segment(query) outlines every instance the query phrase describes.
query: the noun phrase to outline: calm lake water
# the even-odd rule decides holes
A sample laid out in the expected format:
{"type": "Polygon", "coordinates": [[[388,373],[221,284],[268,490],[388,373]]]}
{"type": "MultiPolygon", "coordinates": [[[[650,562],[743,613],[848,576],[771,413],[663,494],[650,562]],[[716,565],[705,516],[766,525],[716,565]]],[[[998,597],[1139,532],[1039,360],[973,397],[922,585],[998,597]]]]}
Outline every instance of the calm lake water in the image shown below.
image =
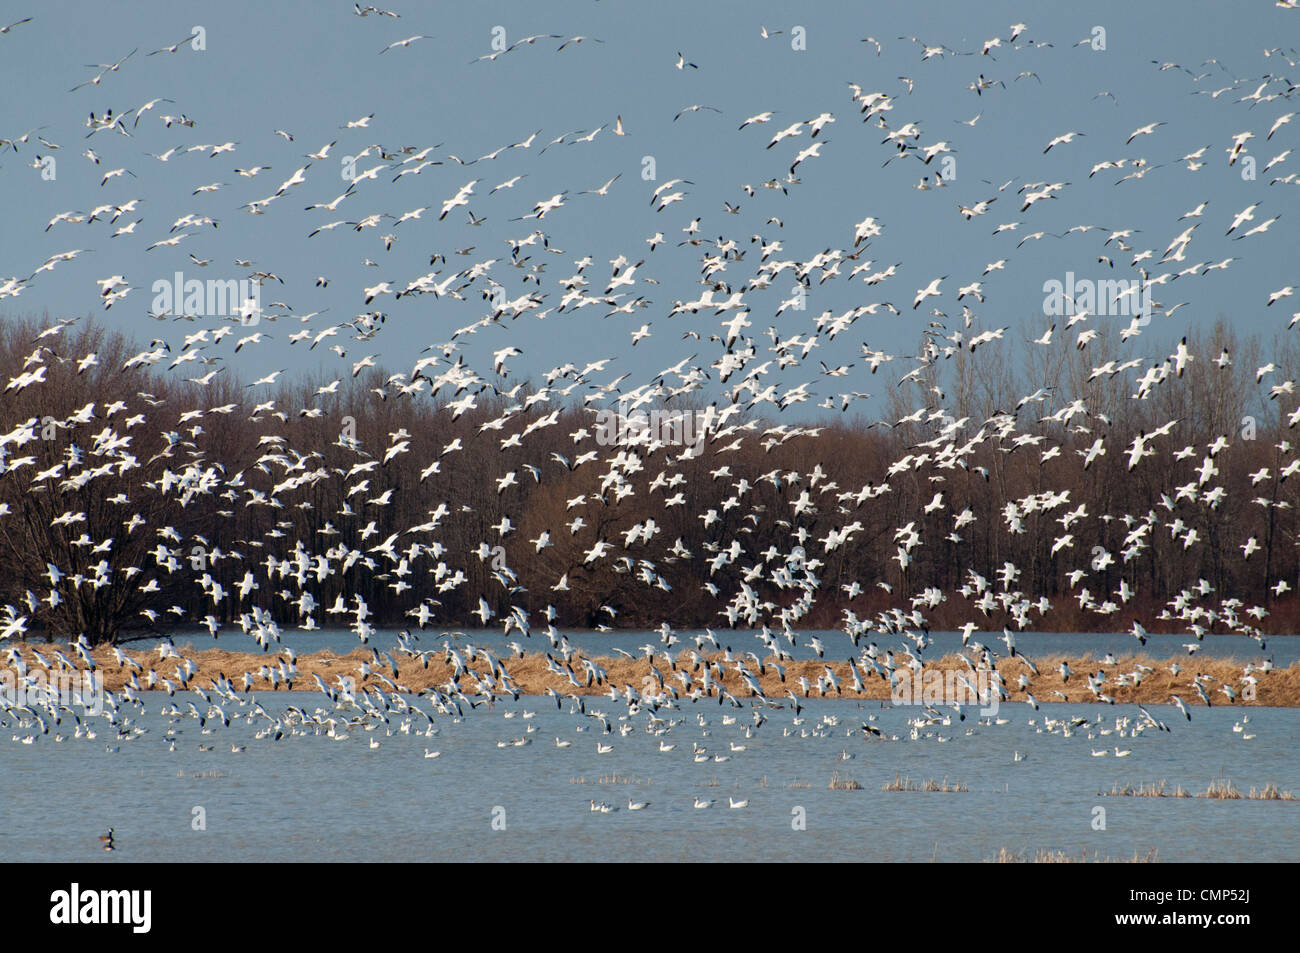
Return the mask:
{"type": "MultiPolygon", "coordinates": [[[[613,730],[540,696],[467,712],[463,719],[434,715],[438,735],[425,737],[422,717],[404,734],[401,714],[349,729],[343,741],[321,734],[256,739],[267,720],[237,717],[204,733],[194,717],[164,717],[159,708],[199,698],[147,693],[144,713],[131,714],[142,733],[123,742],[98,718],[95,739],[73,738],[70,719],[23,745],[31,731],[6,714],[0,733],[0,857],[20,861],[59,861],[420,860],[976,861],[990,859],[1003,848],[1024,854],[1047,848],[1122,859],[1155,848],[1163,861],[1293,861],[1300,856],[1300,803],[1103,797],[1112,785],[1166,780],[1199,793],[1214,779],[1228,778],[1243,791],[1271,783],[1300,792],[1300,709],[1194,708],[1190,725],[1170,706],[1149,707],[1172,731],[1147,730],[1136,737],[1096,734],[1120,718],[1139,719],[1136,707],[1071,704],[1003,705],[1004,724],[976,724],[975,718],[911,730],[922,709],[835,700],[808,700],[798,725],[791,709],[722,707],[709,700],[659,714],[674,725],[656,736],[645,712],[628,718],[624,704],[588,698],[587,711],[605,713],[613,730]],[[880,788],[898,775],[965,783],[967,793],[885,792],[880,788]],[[1076,716],[1095,723],[1068,736],[1036,729],[1076,716]],[[862,784],[861,791],[828,789],[835,771],[862,784]],[[866,738],[857,728],[868,718],[893,741],[866,738]],[[113,826],[117,852],[101,852],[97,838],[113,826]],[[618,808],[608,815],[590,811],[591,799],[618,808]],[[207,830],[192,829],[197,807],[202,808],[207,830]],[[1105,830],[1093,830],[1098,806],[1105,811],[1105,830]],[[650,802],[643,811],[628,811],[628,799],[650,802]],[[532,740],[527,746],[497,747],[518,737],[532,740]],[[743,809],[729,809],[729,798],[749,801],[743,809]],[[710,758],[696,763],[697,744],[710,758]],[[696,797],[714,802],[696,810],[696,797]]],[[[256,696],[273,717],[291,703],[311,712],[330,703],[314,692],[256,696]]],[[[232,716],[253,706],[225,703],[232,716]]]]}

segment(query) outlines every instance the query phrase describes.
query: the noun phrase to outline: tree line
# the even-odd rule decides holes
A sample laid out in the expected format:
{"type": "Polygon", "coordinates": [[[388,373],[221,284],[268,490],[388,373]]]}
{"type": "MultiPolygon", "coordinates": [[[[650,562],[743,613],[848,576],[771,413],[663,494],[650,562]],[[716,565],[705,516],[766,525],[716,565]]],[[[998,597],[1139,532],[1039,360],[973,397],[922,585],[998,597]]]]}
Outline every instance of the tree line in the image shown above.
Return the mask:
{"type": "MultiPolygon", "coordinates": [[[[1030,616],[1033,628],[1070,631],[1124,630],[1137,618],[1151,631],[1187,629],[1158,615],[1175,599],[1213,606],[1232,598],[1267,608],[1265,631],[1294,631],[1300,531],[1300,476],[1283,478],[1300,438],[1288,424],[1297,398],[1268,399],[1270,383],[1296,379],[1300,355],[1289,341],[1238,340],[1228,324],[1186,339],[1192,362],[1141,400],[1132,398],[1137,371],[1094,373],[1117,359],[1117,342],[1106,334],[1088,345],[958,348],[951,358],[931,357],[913,381],[857,367],[863,385],[885,390],[883,421],[844,414],[790,419],[767,404],[732,416],[698,445],[600,445],[596,413],[614,405],[581,388],[567,397],[535,380],[509,392],[481,377],[475,407],[455,416],[450,388],[404,396],[381,367],[332,383],[312,374],[253,390],[228,368],[200,387],[166,364],[123,366],[141,349],[123,335],[87,320],[38,339],[51,322],[27,317],[0,325],[0,457],[0,605],[33,634],[117,642],[212,623],[227,630],[259,608],[283,626],[349,626],[362,599],[370,626],[412,627],[423,603],[436,627],[479,626],[481,597],[499,622],[517,607],[536,624],[549,605],[560,627],[717,627],[788,623],[836,628],[847,618],[922,605],[931,627],[1016,625],[1007,599],[980,610],[961,592],[976,576],[1053,608],[1030,616]],[[1133,439],[1155,432],[1152,455],[1129,467],[1133,439]],[[1279,369],[1260,384],[1254,375],[1263,352],[1279,369]],[[1069,494],[1050,508],[1027,502],[1069,494]],[[14,384],[44,367],[38,383],[14,384]],[[1217,473],[1200,480],[1206,456],[1217,473]]],[[[688,395],[656,406],[697,413],[708,401],[688,395]]]]}

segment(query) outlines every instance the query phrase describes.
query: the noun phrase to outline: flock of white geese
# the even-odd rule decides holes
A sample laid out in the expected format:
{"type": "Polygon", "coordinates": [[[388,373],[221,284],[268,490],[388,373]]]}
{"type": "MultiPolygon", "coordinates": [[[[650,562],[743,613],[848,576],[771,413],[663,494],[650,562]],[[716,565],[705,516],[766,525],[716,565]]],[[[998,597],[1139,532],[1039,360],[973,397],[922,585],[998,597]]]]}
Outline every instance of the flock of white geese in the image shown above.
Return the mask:
{"type": "MultiPolygon", "coordinates": [[[[127,363],[181,375],[194,400],[180,419],[157,419],[148,399],[89,404],[57,424],[71,444],[63,460],[39,472],[31,450],[42,421],[0,416],[0,477],[32,493],[81,494],[101,476],[146,472],[141,455],[166,461],[166,473],[112,499],[124,533],[157,534],[151,566],[120,566],[110,539],[89,539],[76,506],[59,516],[72,548],[99,557],[90,570],[49,562],[46,589],[0,609],[0,642],[36,635],[35,618],[81,587],[141,585],[183,567],[190,540],[141,516],[146,496],[180,507],[199,495],[229,500],[229,506],[298,506],[317,479],[342,480],[354,502],[334,518],[373,526],[372,513],[420,487],[383,484],[384,467],[412,446],[401,431],[384,447],[340,437],[355,466],[318,474],[311,447],[290,447],[276,428],[291,414],[314,415],[263,397],[288,369],[249,382],[246,401],[212,407],[204,391],[232,363],[285,336],[292,353],[335,354],[339,377],[316,392],[319,399],[383,360],[385,335],[435,302],[484,303],[476,321],[437,335],[410,368],[375,387],[375,399],[435,401],[458,418],[485,396],[505,396],[507,411],[484,426],[477,445],[448,444],[425,472],[456,466],[456,454],[494,455],[556,422],[555,406],[652,408],[692,393],[714,398],[707,450],[720,460],[712,479],[732,479],[724,454],[748,440],[769,446],[821,433],[797,415],[815,407],[832,416],[872,405],[860,389],[887,363],[906,370],[892,387],[920,405],[896,423],[936,422],[936,438],[891,465],[889,476],[925,475],[937,488],[923,515],[947,512],[941,480],[986,444],[1054,456],[1017,412],[953,421],[923,373],[958,354],[999,347],[1011,329],[986,323],[988,275],[1013,268],[1018,250],[1051,234],[1036,224],[1043,208],[1121,184],[1195,193],[1197,177],[1264,150],[1258,199],[1238,211],[1194,199],[1160,237],[1132,226],[1079,224],[1057,239],[1085,244],[1079,254],[1137,275],[1143,292],[1196,291],[1264,242],[1295,242],[1286,232],[1296,86],[1282,74],[1300,60],[1293,49],[1266,49],[1264,66],[1239,77],[1214,60],[1196,70],[1154,61],[1151,73],[1180,72],[1188,89],[1241,119],[1241,132],[1178,156],[1161,147],[1170,122],[1153,120],[1112,142],[1088,129],[1047,133],[1024,173],[997,187],[945,181],[943,157],[960,153],[982,117],[1000,108],[1043,59],[1087,55],[1071,37],[1047,43],[1021,22],[967,51],[902,37],[890,44],[914,62],[915,76],[885,80],[876,65],[887,44],[869,36],[853,69],[874,78],[825,93],[804,117],[762,108],[735,117],[703,102],[667,109],[680,128],[703,123],[711,136],[741,136],[762,174],[722,197],[702,194],[686,177],[647,184],[613,166],[598,181],[529,190],[547,151],[584,150],[583,163],[599,163],[602,146],[637,132],[621,113],[572,132],[525,129],[482,156],[455,143],[453,131],[391,126],[399,110],[341,117],[331,129],[266,130],[269,140],[203,141],[213,118],[178,97],[113,103],[115,87],[130,70],[179,70],[197,38],[159,35],[157,49],[114,52],[70,84],[65,114],[0,139],[0,148],[31,166],[3,165],[0,189],[24,189],[54,155],[62,177],[93,179],[105,199],[28,225],[70,246],[0,281],[9,308],[32,301],[108,244],[136,249],[135,267],[88,282],[85,299],[113,316],[144,311],[144,290],[158,274],[223,266],[201,256],[213,233],[241,228],[242,214],[298,221],[311,254],[361,255],[369,268],[400,242],[432,249],[428,272],[343,286],[326,274],[294,279],[248,256],[233,266],[280,294],[256,329],[228,317],[148,312],[165,330],[127,363]],[[889,165],[915,169],[919,192],[951,189],[953,230],[993,214],[988,266],[960,276],[881,261],[890,228],[854,190],[816,249],[786,249],[780,230],[824,158],[856,136],[889,165]],[[508,340],[517,320],[556,322],[590,307],[605,317],[604,352],[551,369],[537,388],[517,384],[525,349],[508,340]],[[613,190],[641,188],[661,227],[618,248],[558,249],[550,231],[565,216],[599,217],[613,190]],[[934,61],[969,56],[977,115],[953,125],[914,119],[908,100],[934,61]],[[229,473],[202,437],[204,416],[236,413],[264,422],[266,451],[255,472],[229,473]],[[152,215],[151,171],[160,163],[192,169],[192,211],[170,222],[152,215]],[[872,322],[917,320],[930,319],[919,354],[887,353],[862,339],[872,322]],[[630,347],[681,328],[688,353],[665,369],[639,374],[630,347]],[[655,263],[661,246],[690,247],[699,267],[677,299],[658,292],[681,277],[655,263]],[[847,283],[861,302],[841,313],[804,311],[804,289],[847,283]],[[1096,159],[1086,182],[1056,182],[1051,163],[1067,150],[1088,150],[1096,159]],[[500,253],[478,250],[466,235],[490,219],[519,224],[500,253]],[[357,171],[343,187],[330,169],[345,149],[357,171]],[[484,337],[491,367],[473,365],[484,337]]],[[[811,456],[805,469],[759,475],[785,495],[789,548],[750,552],[742,535],[719,537],[703,552],[662,548],[697,569],[725,624],[753,631],[752,652],[664,624],[643,651],[653,674],[643,685],[612,684],[598,661],[572,648],[553,609],[538,616],[510,603],[514,573],[500,570],[501,592],[479,594],[477,617],[546,654],[555,708],[572,716],[570,736],[546,741],[560,751],[585,743],[604,756],[635,731],[651,735],[661,753],[712,765],[739,756],[770,720],[786,736],[840,738],[871,742],[956,739],[1009,718],[971,717],[959,706],[924,706],[900,731],[878,726],[878,715],[805,715],[802,701],[919,669],[930,641],[924,611],[947,599],[967,599],[973,619],[1003,608],[1025,629],[1052,609],[1048,599],[1019,591],[1013,563],[992,580],[972,571],[959,591],[917,593],[870,619],[848,613],[843,627],[853,644],[848,680],[831,668],[770,695],[759,679],[791,662],[796,645],[825,653],[798,630],[822,591],[818,553],[853,544],[863,528],[854,512],[888,494],[891,486],[837,487],[811,456]],[[812,514],[842,514],[822,537],[808,531],[812,514]],[[759,591],[770,584],[796,597],[780,605],[759,591]],[[904,639],[905,650],[879,649],[875,634],[904,639]],[[746,688],[733,694],[721,682],[733,674],[746,688]],[[603,702],[571,689],[603,687],[603,702]]],[[[199,681],[196,663],[165,639],[148,665],[118,649],[97,664],[87,640],[4,653],[16,677],[112,664],[131,674],[96,717],[54,701],[9,707],[2,720],[15,743],[98,739],[113,753],[129,745],[177,745],[192,724],[205,740],[241,720],[260,744],[308,736],[362,740],[372,749],[412,735],[411,752],[438,759],[438,733],[482,708],[524,727],[500,748],[531,744],[535,711],[496,710],[495,700],[521,697],[503,658],[483,647],[408,635],[331,684],[314,675],[312,702],[298,706],[253,691],[303,683],[281,627],[348,623],[363,645],[375,633],[362,597],[317,605],[312,579],[359,563],[428,595],[410,615],[420,628],[438,624],[436,595],[465,584],[459,565],[487,556],[520,520],[503,513],[495,537],[468,554],[447,551],[439,530],[456,517],[454,500],[429,510],[429,519],[358,550],[308,539],[267,539],[235,589],[195,574],[211,604],[234,603],[241,629],[271,654],[259,673],[199,681]],[[412,693],[401,675],[436,659],[452,667],[446,684],[412,693]],[[245,602],[260,587],[286,590],[282,617],[245,602]],[[139,721],[152,705],[173,725],[159,738],[139,721]]],[[[1128,470],[1159,481],[1175,459],[1201,458],[1194,480],[1168,489],[1168,514],[1091,514],[1057,490],[1006,502],[1004,532],[1018,534],[1031,511],[1060,513],[1061,533],[1044,544],[1065,561],[1081,607],[1114,616],[1133,593],[1089,593],[1089,528],[1119,518],[1130,528],[1120,558],[1141,553],[1160,530],[1197,545],[1197,532],[1173,508],[1217,507],[1228,490],[1215,479],[1231,446],[1171,447],[1172,422],[1113,447],[1085,398],[1038,392],[1019,403],[1097,435],[1080,468],[1106,453],[1127,455],[1128,470]]],[[[647,550],[661,531],[654,520],[602,537],[599,512],[636,493],[690,509],[692,490],[676,467],[702,451],[648,439],[604,447],[586,427],[573,434],[574,453],[494,476],[497,492],[579,466],[602,468],[601,493],[569,502],[582,516],[528,541],[541,553],[558,534],[583,535],[582,564],[616,562],[647,586],[666,586],[647,550]]],[[[1159,713],[1050,717],[1029,690],[1029,675],[1007,684],[997,666],[1017,654],[1011,629],[983,643],[974,620],[962,632],[969,673],[991,675],[995,693],[1030,704],[1034,731],[1099,741],[1091,756],[1127,757],[1144,731],[1170,731],[1159,713]]],[[[1195,581],[1162,613],[1199,641],[1213,627],[1257,640],[1264,611],[1195,581]]],[[[1186,345],[1099,365],[1092,377],[1131,379],[1134,400],[1147,400],[1181,376],[1192,358],[1186,345]]],[[[43,387],[54,363],[95,368],[99,356],[65,351],[75,317],[50,323],[0,398],[43,387]]],[[[537,33],[474,58],[464,83],[511,57],[575,56],[615,39],[537,33]]],[[[1245,666],[1236,684],[1170,666],[1203,704],[1232,703],[1273,669],[1270,661],[1245,666]]],[[[1085,354],[1103,320],[1085,310],[1037,329],[1044,350],[1062,340],[1085,354]]],[[[371,32],[359,43],[390,60],[430,55],[436,37],[371,32]]],[[[1111,701],[1110,686],[1139,683],[1151,668],[1118,671],[1109,658],[1084,677],[1095,701],[1111,701]]],[[[665,51],[663,64],[707,90],[709,63],[701,52],[665,51]]],[[[50,42],[39,13],[0,28],[0,44],[50,42]]],[[[1268,317],[1296,291],[1284,278],[1275,289],[1241,292],[1244,304],[1268,317]]],[[[901,568],[927,540],[903,513],[894,536],[901,568]]],[[[1295,381],[1275,381],[1272,363],[1257,371],[1273,398],[1295,403],[1295,381]]],[[[402,19],[398,12],[355,6],[367,30],[402,19]]],[[[1143,315],[1124,329],[1125,345],[1157,336],[1143,315]]],[[[172,623],[218,634],[219,620],[182,613],[172,623]]],[[[727,506],[744,508],[752,479],[740,475],[727,506]]],[[[1283,477],[1300,471],[1300,454],[1284,446],[1283,477]]],[[[753,24],[763,43],[785,43],[785,32],[753,24]]],[[[843,586],[850,598],[886,583],[864,580],[843,586]]],[[[550,586],[563,592],[572,567],[558,566],[550,586]]],[[[953,539],[974,516],[951,511],[953,539]]],[[[1192,717],[1181,695],[1170,696],[1178,719],[1192,717]]],[[[696,796],[694,809],[722,806],[722,799],[696,796]]],[[[1183,305],[1154,305],[1161,322],[1183,305]]],[[[624,809],[592,798],[593,813],[624,809]]],[[[629,798],[629,812],[658,806],[629,798]]]]}

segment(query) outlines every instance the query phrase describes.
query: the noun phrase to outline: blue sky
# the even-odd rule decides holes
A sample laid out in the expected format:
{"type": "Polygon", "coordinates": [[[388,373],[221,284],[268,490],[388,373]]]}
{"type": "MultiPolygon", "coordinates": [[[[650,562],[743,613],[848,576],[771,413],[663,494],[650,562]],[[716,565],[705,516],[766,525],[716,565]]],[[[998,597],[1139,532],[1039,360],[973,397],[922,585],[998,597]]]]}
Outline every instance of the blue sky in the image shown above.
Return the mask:
{"type": "Polygon", "coordinates": [[[1044,330],[1042,283],[1050,279],[1136,277],[1131,255],[1152,248],[1151,273],[1234,256],[1232,267],[1157,287],[1160,303],[1190,302],[1130,344],[1130,354],[1162,357],[1177,337],[1226,315],[1243,332],[1282,333],[1293,308],[1265,306],[1269,292],[1298,282],[1295,186],[1267,183],[1300,167],[1300,154],[1263,173],[1264,164],[1298,142],[1300,121],[1263,138],[1293,100],[1239,101],[1271,76],[1295,76],[1286,58],[1263,52],[1296,32],[1299,13],[1266,3],[1051,4],[768,4],[479,3],[447,6],[396,1],[399,18],[355,15],[349,3],[50,3],[8,6],[6,21],[34,17],[1,37],[0,138],[17,138],[35,126],[58,150],[30,140],[0,154],[0,277],[27,277],[54,253],[85,249],[0,304],[0,313],[88,314],[137,336],[179,342],[200,324],[149,321],[152,282],[181,270],[187,278],[244,278],[236,257],[284,278],[263,296],[318,315],[305,325],[291,317],[260,325],[267,339],[234,355],[235,334],[208,348],[247,381],[278,368],[338,376],[367,353],[391,370],[408,371],[417,353],[485,314],[478,288],[464,302],[424,295],[363,305],[361,289],[388,280],[398,287],[433,269],[442,277],[488,258],[509,299],[537,289],[510,266],[507,240],[541,227],[560,256],[532,247],[533,262],[546,262],[540,290],[554,308],[575,260],[590,255],[589,292],[602,293],[616,255],[646,262],[631,293],[653,303],[631,315],[603,316],[608,307],[522,318],[463,339],[466,361],[490,377],[493,351],[512,344],[511,382],[563,363],[613,358],[599,382],[627,372],[636,383],[690,355],[705,368],[721,351],[707,340],[730,315],[667,315],[674,301],[698,298],[701,249],[676,246],[688,221],[700,217],[700,238],[730,237],[749,253],[722,275],[738,290],[759,266],[751,235],[783,242],[782,257],[803,261],[830,247],[852,251],[854,224],[871,215],[884,229],[863,256],[898,275],[874,288],[844,276],[809,288],[807,310],[774,314],[793,284],[787,271],[766,291],[746,292],[750,336],[810,334],[816,314],[891,300],[904,314],[867,316],[779,377],[783,389],[807,381],[818,398],[846,390],[885,391],[856,358],[860,346],[913,354],[934,305],[961,324],[956,292],[1001,257],[1008,266],[984,279],[975,330],[1008,326],[1029,338],[1044,330]],[[882,130],[861,121],[848,84],[895,97],[888,125],[919,124],[921,146],[947,140],[956,160],[956,179],[943,190],[913,188],[932,169],[911,158],[893,161],[882,130]],[[393,182],[398,159],[333,212],[303,209],[346,190],[340,160],[369,146],[429,148],[440,164],[393,182]],[[293,331],[318,330],[376,307],[389,316],[383,331],[369,342],[346,341],[347,359],[287,342],[293,331]],[[809,132],[765,149],[775,130],[825,112],[834,114],[821,155],[804,162],[788,195],[758,186],[787,172],[809,132]],[[130,109],[165,96],[125,137],[107,130],[85,139],[87,114],[130,109]],[[307,238],[319,224],[429,206],[421,219],[357,232],[346,226],[307,238]],[[55,214],[142,199],[119,223],[45,225],[55,214]],[[1254,224],[1281,214],[1270,232],[1237,242],[1223,235],[1235,213],[1258,202],[1254,224]],[[217,219],[174,247],[145,250],[186,213],[217,219]],[[1249,130],[1258,177],[1247,182],[1225,154],[1234,134],[1249,130]],[[1070,183],[1021,215],[1013,192],[1028,181],[1070,183]],[[1143,157],[1152,169],[1143,179],[1115,184],[1130,168],[1088,175],[1095,162],[1143,157]],[[121,273],[135,290],[107,313],[100,305],[98,280],[121,273]],[[1056,237],[1081,224],[1133,230],[1131,254],[1104,247],[1106,230],[1056,237]],[[266,197],[309,160],[305,181],[253,216],[239,206],[266,197]],[[648,202],[654,187],[683,178],[686,199],[657,213],[648,202]],[[468,207],[484,224],[469,226],[464,207],[437,221],[440,204],[477,178],[468,207]],[[481,62],[499,25],[508,44],[532,34],[560,34],[481,62]],[[1200,221],[1184,263],[1157,264],[1169,241],[1200,221]],[[563,189],[568,201],[541,221],[510,221],[563,189]],[[207,49],[145,55],[184,38],[201,25],[207,49]],[[943,296],[913,311],[913,294],[941,274],[943,296]],[[521,141],[539,131],[535,145],[467,166],[456,164],[521,141]],[[592,142],[540,148],[559,135],[602,127],[592,142]],[[858,364],[847,380],[821,377],[817,361],[858,364]],[[139,50],[98,85],[69,91],[127,53],[139,50]],[[1028,40],[1053,46],[1011,49],[1010,25],[1024,21],[1028,40]],[[956,208],[996,196],[989,213],[966,222],[956,208]],[[958,51],[924,61],[911,37],[958,51]],[[236,150],[214,157],[184,147],[230,142],[236,150]],[[56,158],[53,181],[30,165],[41,154],[56,158]],[[193,117],[195,128],[163,127],[163,113],[193,117]],[[1203,168],[1192,172],[1180,157],[1206,146],[1203,168]],[[980,75],[1006,84],[977,94],[966,88],[980,75]],[[770,109],[773,122],[737,130],[744,118],[770,109]],[[1042,154],[1051,138],[1074,130],[1084,136],[1042,154]],[[433,37],[379,54],[379,50],[414,33],[433,37]],[[1103,26],[1106,50],[1077,44],[1103,26]],[[647,322],[652,336],[632,348],[630,333],[647,322]],[[272,167],[251,180],[233,172],[255,164],[272,167]],[[133,218],[143,219],[132,236],[109,237],[133,218]],[[303,157],[337,139],[327,161],[303,157]],[[619,174],[606,196],[581,195],[619,174]],[[806,50],[791,49],[794,26],[805,31],[806,50]],[[1209,204],[1199,220],[1177,220],[1203,201],[1209,204]],[[575,34],[601,39],[564,48],[556,47],[575,34]],[[1167,123],[1125,145],[1135,127],[1167,123]],[[645,239],[660,230],[667,242],[651,253],[645,239]],[[644,156],[654,157],[655,180],[642,179],[644,156]],[[369,129],[339,128],[373,112],[369,129]],[[1039,229],[1050,234],[1016,249],[1022,237],[1039,229]],[[1019,229],[994,237],[994,226],[1015,221],[1019,229]],[[678,51],[700,68],[675,69],[678,51]],[[181,147],[167,163],[148,157],[181,147]],[[520,174],[514,189],[488,190],[520,174]],[[105,171],[130,171],[100,186],[105,171]],[[692,103],[709,110],[673,117],[692,103]],[[979,56],[990,37],[1004,45],[979,56]]]}

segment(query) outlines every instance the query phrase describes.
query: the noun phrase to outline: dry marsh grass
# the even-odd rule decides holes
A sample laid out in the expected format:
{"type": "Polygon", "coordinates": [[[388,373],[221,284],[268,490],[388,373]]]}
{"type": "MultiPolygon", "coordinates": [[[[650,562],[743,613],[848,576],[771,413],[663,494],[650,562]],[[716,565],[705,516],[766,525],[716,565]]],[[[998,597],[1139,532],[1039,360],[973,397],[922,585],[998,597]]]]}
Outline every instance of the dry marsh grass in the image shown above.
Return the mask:
{"type": "Polygon", "coordinates": [[[624,785],[639,785],[652,783],[636,777],[614,774],[616,775],[605,775],[595,779],[589,779],[584,776],[570,777],[570,784],[624,785]]]}
{"type": "Polygon", "coordinates": [[[851,777],[841,776],[838,771],[833,772],[828,786],[830,790],[843,791],[849,791],[862,790],[862,785],[855,779],[851,777]]]}
{"type": "Polygon", "coordinates": [[[1166,781],[1135,785],[1113,785],[1110,791],[1100,792],[1102,796],[1125,797],[1174,798],[1195,798],[1219,800],[1286,801],[1300,801],[1300,797],[1289,791],[1284,791],[1275,784],[1268,784],[1263,789],[1250,788],[1248,793],[1243,793],[1228,779],[1217,779],[1212,781],[1204,793],[1194,794],[1180,785],[1170,788],[1166,781]]]}
{"type": "Polygon", "coordinates": [[[1300,800],[1292,791],[1283,791],[1275,784],[1269,784],[1257,792],[1256,788],[1251,788],[1248,799],[1253,800],[1268,800],[1291,801],[1300,800]]]}
{"type": "Polygon", "coordinates": [[[882,791],[899,791],[941,793],[968,793],[968,788],[965,783],[959,782],[950,783],[946,777],[941,782],[930,779],[923,782],[918,782],[910,778],[896,775],[895,779],[882,786],[882,791]]]}
{"type": "Polygon", "coordinates": [[[1216,780],[1211,782],[1203,797],[1211,799],[1222,800],[1242,800],[1242,795],[1230,780],[1216,780]]]}
{"type": "Polygon", "coordinates": [[[1156,849],[1152,849],[1142,856],[1135,851],[1132,858],[1117,860],[1094,853],[1090,857],[1087,849],[1082,850],[1078,858],[1059,850],[1055,851],[1040,849],[1029,855],[1011,851],[1003,847],[991,862],[998,863],[1158,863],[1156,849]]]}
{"type": "MultiPolygon", "coordinates": [[[[1096,702],[1086,686],[1086,672],[1104,669],[1109,677],[1104,690],[1119,703],[1169,704],[1171,694],[1179,694],[1190,707],[1202,705],[1190,685],[1194,674],[1215,678],[1214,706],[1230,704],[1216,689],[1222,682],[1241,688],[1242,665],[1234,660],[1188,657],[1157,659],[1144,655],[1128,655],[1105,667],[1082,647],[1078,654],[1034,657],[1040,673],[1031,679],[1028,689],[1041,702],[1096,702]],[[1133,672],[1139,664],[1152,669],[1137,686],[1116,684],[1116,675],[1133,672]],[[1058,673],[1060,661],[1068,661],[1075,673],[1066,683],[1058,673]],[[1176,661],[1183,670],[1177,677],[1169,674],[1169,666],[1176,661]]],[[[298,656],[298,674],[292,689],[316,691],[313,674],[335,687],[340,676],[354,678],[358,688],[390,690],[376,676],[360,676],[361,662],[413,693],[448,683],[453,670],[436,651],[426,657],[427,663],[399,657],[399,671],[375,665],[370,651],[360,647],[342,656],[327,650],[298,656]]],[[[567,680],[548,671],[544,653],[534,653],[500,660],[523,694],[540,695],[551,689],[563,694],[608,695],[609,686],[642,685],[651,672],[649,660],[597,655],[590,658],[607,672],[607,681],[574,688],[567,680]]],[[[252,676],[252,690],[262,692],[273,689],[261,670],[280,659],[275,653],[238,652],[184,645],[177,648],[198,667],[191,684],[206,688],[220,674],[240,685],[245,672],[252,676]]],[[[758,681],[769,698],[778,699],[798,686],[801,675],[814,684],[828,666],[843,682],[841,693],[829,696],[865,700],[889,700],[890,690],[887,680],[873,676],[865,680],[863,691],[857,694],[846,686],[852,682],[846,662],[814,659],[787,663],[783,682],[771,665],[758,681]]],[[[1261,675],[1253,701],[1239,696],[1233,707],[1248,705],[1300,707],[1300,667],[1299,663],[1261,675]]],[[[131,673],[117,664],[110,649],[103,646],[92,653],[108,690],[120,691],[131,673]]],[[[124,654],[175,683],[175,659],[160,663],[155,653],[127,649],[124,654]]],[[[955,654],[927,661],[925,672],[968,671],[967,663],[955,654]]],[[[750,695],[733,667],[723,664],[722,685],[740,700],[750,695]]],[[[1019,674],[1030,671],[1019,658],[1002,658],[997,667],[1010,686],[1019,674]]],[[[48,646],[18,643],[15,647],[33,664],[32,649],[48,651],[48,646]]],[[[679,652],[675,664],[691,672],[694,664],[679,652]]],[[[487,664],[478,658],[468,666],[480,674],[487,670],[487,664]]],[[[1024,702],[1026,693],[1014,690],[1006,704],[1024,702]]],[[[711,653],[708,659],[721,663],[723,653],[711,653]]]]}
{"type": "Polygon", "coordinates": [[[1103,796],[1130,797],[1162,797],[1185,798],[1194,796],[1181,786],[1169,789],[1165,780],[1158,783],[1143,784],[1135,786],[1129,785],[1120,786],[1116,783],[1109,792],[1101,792],[1103,796]]]}

